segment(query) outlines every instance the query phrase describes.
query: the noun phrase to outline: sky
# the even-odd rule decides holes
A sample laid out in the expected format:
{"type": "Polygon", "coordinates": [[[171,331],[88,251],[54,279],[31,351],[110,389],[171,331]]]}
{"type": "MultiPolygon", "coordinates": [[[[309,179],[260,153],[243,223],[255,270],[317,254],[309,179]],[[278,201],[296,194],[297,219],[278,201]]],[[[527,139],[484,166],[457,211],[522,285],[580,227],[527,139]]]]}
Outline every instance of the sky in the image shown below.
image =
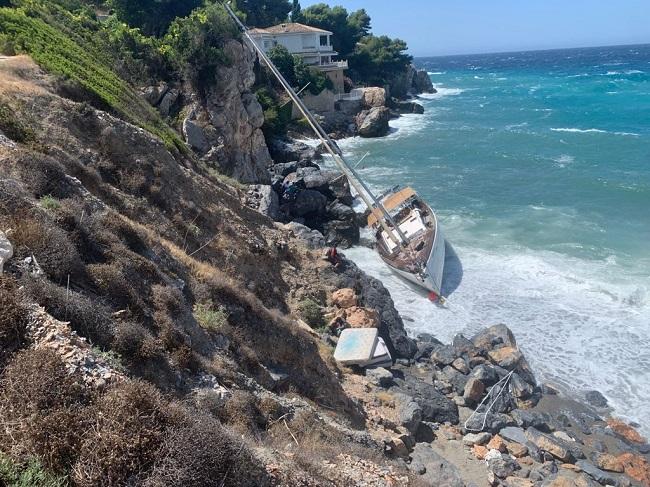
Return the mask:
{"type": "MultiPolygon", "coordinates": [[[[373,34],[384,34],[405,40],[409,46],[409,53],[417,57],[441,55],[482,53],[611,45],[650,43],[650,0],[405,0],[324,0],[331,5],[341,5],[351,11],[364,7],[372,19],[373,34]]],[[[316,0],[300,0],[303,8],[320,2],[316,0]]]]}

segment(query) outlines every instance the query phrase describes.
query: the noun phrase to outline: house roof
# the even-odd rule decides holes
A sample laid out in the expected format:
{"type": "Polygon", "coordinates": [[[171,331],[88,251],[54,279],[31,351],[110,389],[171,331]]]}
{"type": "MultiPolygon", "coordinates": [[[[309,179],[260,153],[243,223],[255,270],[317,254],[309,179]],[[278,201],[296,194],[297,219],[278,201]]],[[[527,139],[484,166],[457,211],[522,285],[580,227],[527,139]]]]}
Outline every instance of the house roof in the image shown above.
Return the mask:
{"type": "Polygon", "coordinates": [[[332,34],[332,32],[299,23],[285,23],[262,29],[253,29],[261,33],[277,34],[288,33],[311,33],[328,34],[332,34]]]}

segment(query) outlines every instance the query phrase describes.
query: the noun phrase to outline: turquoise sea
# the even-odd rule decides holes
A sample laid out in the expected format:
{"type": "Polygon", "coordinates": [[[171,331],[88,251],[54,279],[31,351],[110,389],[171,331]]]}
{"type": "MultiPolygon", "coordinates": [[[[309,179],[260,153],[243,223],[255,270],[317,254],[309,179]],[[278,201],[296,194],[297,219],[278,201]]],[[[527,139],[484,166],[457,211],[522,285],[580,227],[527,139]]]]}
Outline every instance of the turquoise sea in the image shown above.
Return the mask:
{"type": "Polygon", "coordinates": [[[418,66],[427,70],[439,93],[419,97],[427,112],[423,115],[409,115],[393,121],[391,135],[381,139],[346,139],[341,144],[353,161],[370,152],[359,172],[378,191],[397,184],[412,185],[437,211],[448,240],[457,255],[445,277],[450,303],[449,309],[436,307],[385,268],[371,250],[360,246],[347,252],[360,266],[386,282],[411,333],[430,332],[447,341],[460,331],[469,335],[482,326],[504,322],[512,328],[541,380],[551,381],[577,397],[592,388],[603,392],[618,415],[638,423],[646,434],[650,433],[650,45],[415,59],[418,66]]]}

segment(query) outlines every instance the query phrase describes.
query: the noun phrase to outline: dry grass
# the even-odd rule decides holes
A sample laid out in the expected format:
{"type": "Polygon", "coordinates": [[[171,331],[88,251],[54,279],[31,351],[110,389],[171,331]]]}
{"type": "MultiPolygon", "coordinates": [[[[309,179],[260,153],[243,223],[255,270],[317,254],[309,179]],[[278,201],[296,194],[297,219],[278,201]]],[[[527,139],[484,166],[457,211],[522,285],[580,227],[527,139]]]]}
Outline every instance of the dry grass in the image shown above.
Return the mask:
{"type": "Polygon", "coordinates": [[[0,63],[0,94],[10,95],[20,94],[33,96],[45,94],[46,92],[43,87],[33,81],[43,77],[41,70],[32,60],[29,56],[23,55],[9,57],[0,63]]]}
{"type": "Polygon", "coordinates": [[[131,381],[118,384],[97,400],[95,408],[96,414],[79,451],[78,459],[73,469],[73,481],[80,487],[102,485],[125,485],[128,480],[142,476],[153,466],[157,451],[161,446],[166,429],[178,421],[160,394],[153,386],[137,381],[131,381]]]}
{"type": "Polygon", "coordinates": [[[78,374],[69,374],[57,353],[47,350],[29,350],[18,353],[14,359],[6,368],[0,382],[0,450],[12,458],[21,462],[37,457],[49,469],[60,472],[65,471],[74,461],[76,452],[89,425],[89,418],[86,407],[90,400],[89,392],[78,374]]]}
{"type": "Polygon", "coordinates": [[[26,292],[35,301],[46,309],[52,316],[61,321],[69,321],[73,329],[92,343],[103,348],[110,346],[113,339],[114,325],[109,309],[100,303],[89,298],[79,293],[54,284],[44,279],[27,279],[25,283],[26,292]]]}
{"type": "Polygon", "coordinates": [[[170,430],[166,436],[153,471],[143,483],[143,487],[175,487],[194,486],[198,487],[209,486],[221,487],[232,486],[258,486],[269,485],[264,470],[243,441],[230,434],[217,420],[205,414],[196,414],[189,423],[181,427],[170,430]]]}
{"type": "Polygon", "coordinates": [[[27,311],[22,303],[14,280],[6,276],[0,275],[0,319],[0,367],[2,367],[6,361],[14,352],[23,347],[26,343],[26,327],[28,320],[27,311]]]}

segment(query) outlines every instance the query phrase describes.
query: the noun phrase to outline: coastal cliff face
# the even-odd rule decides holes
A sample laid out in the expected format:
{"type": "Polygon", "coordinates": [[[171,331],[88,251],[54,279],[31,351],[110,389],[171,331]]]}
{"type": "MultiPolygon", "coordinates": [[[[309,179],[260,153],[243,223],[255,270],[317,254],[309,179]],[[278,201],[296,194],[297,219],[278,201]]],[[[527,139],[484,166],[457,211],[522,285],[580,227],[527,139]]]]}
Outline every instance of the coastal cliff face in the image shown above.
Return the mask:
{"type": "Polygon", "coordinates": [[[186,142],[206,165],[240,182],[248,184],[267,184],[271,181],[268,169],[272,162],[261,128],[264,122],[263,110],[255,95],[251,90],[255,82],[254,64],[255,56],[241,41],[231,40],[224,45],[224,52],[230,63],[218,67],[213,81],[204,88],[204,93],[199,93],[196,87],[188,83],[183,87],[172,89],[173,97],[160,95],[153,86],[146,91],[157,95],[149,98],[164,116],[170,115],[170,104],[181,117],[180,130],[186,142]]]}

